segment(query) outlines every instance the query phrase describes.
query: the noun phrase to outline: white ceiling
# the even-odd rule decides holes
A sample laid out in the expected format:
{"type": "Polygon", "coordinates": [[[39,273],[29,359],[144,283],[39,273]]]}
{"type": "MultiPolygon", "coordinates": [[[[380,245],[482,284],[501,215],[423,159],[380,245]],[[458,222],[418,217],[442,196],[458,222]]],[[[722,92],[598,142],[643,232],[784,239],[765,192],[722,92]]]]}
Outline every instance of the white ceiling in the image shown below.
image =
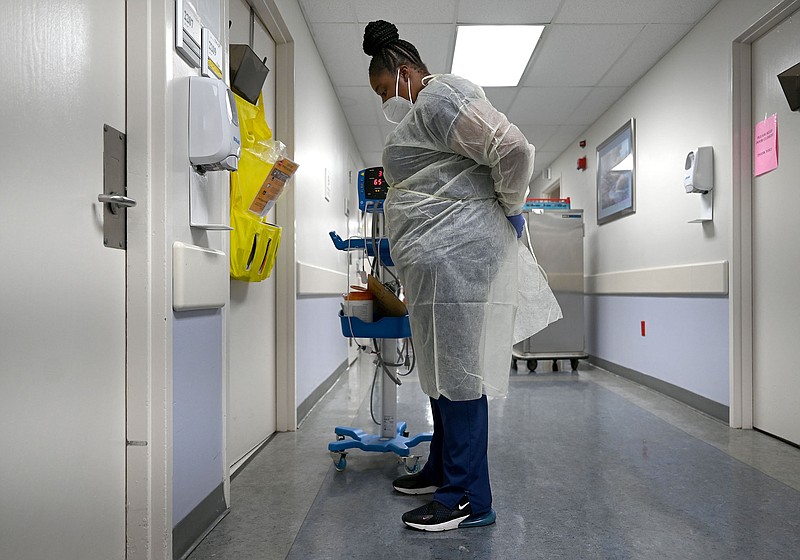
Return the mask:
{"type": "Polygon", "coordinates": [[[369,60],[361,46],[365,26],[370,21],[383,19],[396,24],[402,37],[415,45],[432,74],[450,71],[457,24],[546,24],[546,28],[518,87],[485,89],[489,99],[517,125],[536,148],[536,174],[544,169],[569,146],[716,5],[719,0],[500,0],[493,2],[480,0],[299,0],[302,9],[366,166],[380,165],[383,140],[392,127],[383,116],[378,96],[371,90],[367,76],[369,60]]]}

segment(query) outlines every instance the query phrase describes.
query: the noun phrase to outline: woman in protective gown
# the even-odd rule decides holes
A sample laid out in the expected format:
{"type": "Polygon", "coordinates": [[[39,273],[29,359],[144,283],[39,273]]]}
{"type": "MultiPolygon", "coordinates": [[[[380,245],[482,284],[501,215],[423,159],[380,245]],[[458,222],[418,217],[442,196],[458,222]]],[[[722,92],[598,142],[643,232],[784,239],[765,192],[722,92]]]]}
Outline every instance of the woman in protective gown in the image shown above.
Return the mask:
{"type": "Polygon", "coordinates": [[[488,398],[507,394],[512,346],[560,317],[560,309],[527,249],[518,241],[525,225],[521,212],[533,171],[534,150],[517,127],[491,105],[480,87],[456,75],[431,75],[413,45],[399,38],[397,27],[383,20],[367,25],[363,47],[372,58],[369,73],[371,87],[382,98],[385,116],[397,125],[386,141],[383,156],[384,174],[390,186],[384,208],[392,258],[405,291],[420,383],[432,406],[434,428],[428,461],[419,473],[398,478],[393,485],[396,491],[408,494],[434,493],[431,503],[403,514],[403,523],[415,529],[437,531],[495,523],[488,469],[488,398]],[[520,295],[519,277],[526,280],[520,295]]]}

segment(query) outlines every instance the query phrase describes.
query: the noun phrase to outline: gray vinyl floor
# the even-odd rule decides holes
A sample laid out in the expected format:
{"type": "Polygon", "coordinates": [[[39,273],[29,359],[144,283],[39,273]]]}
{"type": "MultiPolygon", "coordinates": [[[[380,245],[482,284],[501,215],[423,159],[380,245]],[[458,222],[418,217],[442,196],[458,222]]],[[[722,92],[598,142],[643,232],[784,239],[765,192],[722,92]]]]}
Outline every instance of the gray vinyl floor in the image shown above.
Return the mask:
{"type": "MultiPolygon", "coordinates": [[[[327,448],[337,424],[373,430],[368,409],[372,367],[362,356],[308,415],[297,432],[278,434],[231,482],[231,511],[190,556],[188,560],[323,559],[682,559],[800,559],[800,450],[758,432],[729,429],[725,424],[629,381],[582,363],[577,373],[528,372],[522,361],[506,399],[490,401],[490,468],[497,522],[494,526],[437,533],[416,532],[402,526],[401,513],[423,504],[430,498],[400,495],[392,491],[391,480],[405,471],[394,455],[352,450],[343,473],[335,470],[327,448]]],[[[428,403],[414,378],[406,378],[398,393],[398,415],[412,434],[432,429],[428,403]]],[[[427,443],[415,448],[424,457],[427,443]]]]}

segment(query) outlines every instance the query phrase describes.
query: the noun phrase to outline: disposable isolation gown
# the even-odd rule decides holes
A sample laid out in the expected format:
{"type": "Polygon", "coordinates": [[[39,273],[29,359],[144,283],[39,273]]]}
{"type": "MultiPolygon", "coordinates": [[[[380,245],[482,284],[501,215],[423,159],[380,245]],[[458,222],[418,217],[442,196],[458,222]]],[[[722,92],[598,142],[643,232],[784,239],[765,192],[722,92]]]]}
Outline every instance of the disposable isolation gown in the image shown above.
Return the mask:
{"type": "Polygon", "coordinates": [[[455,75],[436,76],[419,94],[412,109],[388,137],[383,155],[384,174],[390,186],[384,206],[391,253],[406,294],[419,378],[423,392],[436,399],[441,395],[454,401],[478,399],[483,394],[502,397],[507,393],[512,346],[562,316],[559,307],[528,250],[516,237],[515,230],[505,217],[521,213],[533,168],[534,150],[516,126],[490,104],[481,88],[455,75]],[[520,295],[518,275],[524,289],[520,295]]]}

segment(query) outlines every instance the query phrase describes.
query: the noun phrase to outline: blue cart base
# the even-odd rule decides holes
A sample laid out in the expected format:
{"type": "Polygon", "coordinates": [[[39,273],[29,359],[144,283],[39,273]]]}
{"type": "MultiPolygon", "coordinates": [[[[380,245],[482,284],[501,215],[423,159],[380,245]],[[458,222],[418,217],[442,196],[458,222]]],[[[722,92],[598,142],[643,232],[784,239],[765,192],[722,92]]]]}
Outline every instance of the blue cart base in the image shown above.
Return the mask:
{"type": "Polygon", "coordinates": [[[366,451],[379,452],[392,452],[404,459],[406,470],[410,474],[419,471],[418,457],[411,456],[410,449],[421,443],[431,441],[432,433],[428,432],[419,434],[411,438],[404,436],[407,429],[407,423],[402,421],[397,423],[396,437],[392,438],[383,438],[375,434],[369,434],[360,429],[340,426],[335,428],[337,440],[328,444],[328,448],[331,453],[336,469],[341,472],[346,467],[346,450],[356,448],[366,451]],[[414,459],[410,463],[407,459],[414,459]]]}

